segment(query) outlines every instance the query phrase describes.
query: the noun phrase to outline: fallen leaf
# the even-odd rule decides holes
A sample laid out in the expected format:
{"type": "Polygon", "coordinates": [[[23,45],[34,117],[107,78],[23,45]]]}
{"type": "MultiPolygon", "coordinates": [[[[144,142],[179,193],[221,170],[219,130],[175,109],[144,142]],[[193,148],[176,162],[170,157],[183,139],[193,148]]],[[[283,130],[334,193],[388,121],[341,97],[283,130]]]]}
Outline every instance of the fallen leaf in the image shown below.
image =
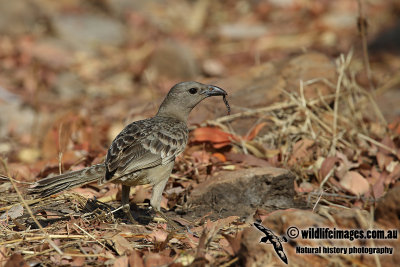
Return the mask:
{"type": "Polygon", "coordinates": [[[162,229],[156,229],[158,230],[153,230],[153,232],[147,236],[149,237],[151,241],[159,242],[163,242],[167,239],[168,235],[168,232],[166,230],[162,229]]]}
{"type": "Polygon", "coordinates": [[[383,196],[385,192],[384,187],[384,179],[378,179],[378,181],[374,184],[372,188],[374,193],[374,197],[377,198],[379,198],[383,196]]]}
{"type": "Polygon", "coordinates": [[[314,185],[308,182],[305,181],[303,182],[296,188],[295,187],[296,192],[305,193],[303,192],[307,193],[311,192],[316,189],[314,185]]]}
{"type": "MultiPolygon", "coordinates": [[[[114,246],[115,249],[119,255],[123,255],[127,253],[128,251],[132,250],[132,247],[129,241],[121,235],[118,234],[114,236],[113,235],[112,239],[114,246]]],[[[127,258],[126,261],[127,263],[127,258]]]]}
{"type": "Polygon", "coordinates": [[[357,163],[354,163],[349,160],[346,155],[338,151],[336,154],[336,156],[340,159],[339,164],[339,165],[336,169],[335,173],[336,177],[337,177],[341,180],[344,176],[350,169],[358,167],[361,164],[357,163]]]}
{"type": "Polygon", "coordinates": [[[213,153],[212,156],[216,158],[221,162],[226,162],[226,158],[225,155],[221,154],[223,153],[215,152],[217,153],[213,153]]]}
{"type": "Polygon", "coordinates": [[[327,157],[323,162],[319,171],[319,176],[318,178],[319,182],[323,182],[322,181],[328,174],[330,172],[337,162],[339,162],[339,158],[337,157],[327,157]]]}
{"type": "Polygon", "coordinates": [[[250,140],[254,139],[263,127],[267,125],[267,122],[263,122],[256,125],[256,126],[252,128],[252,130],[243,138],[246,140],[250,140]]]}
{"type": "Polygon", "coordinates": [[[400,164],[397,164],[393,169],[393,170],[389,175],[388,179],[390,179],[390,183],[394,183],[393,184],[400,178],[400,164]]]}
{"type": "Polygon", "coordinates": [[[16,253],[12,255],[11,256],[5,264],[4,267],[17,267],[15,266],[24,267],[29,267],[29,266],[24,260],[21,254],[16,254],[16,253]]]}
{"type": "Polygon", "coordinates": [[[212,143],[213,147],[216,148],[220,148],[228,145],[232,142],[230,141],[238,139],[231,134],[224,132],[218,128],[214,127],[200,127],[202,128],[197,128],[192,132],[192,136],[191,141],[194,142],[208,142],[212,143]]]}
{"type": "Polygon", "coordinates": [[[311,158],[314,151],[310,148],[316,143],[312,140],[308,139],[303,139],[298,141],[294,144],[292,153],[288,162],[289,165],[293,165],[302,162],[302,163],[311,161],[311,158]]]}
{"type": "Polygon", "coordinates": [[[159,253],[152,252],[148,252],[144,257],[144,262],[146,267],[159,266],[168,266],[173,260],[173,258],[163,255],[159,253]]]}
{"type": "Polygon", "coordinates": [[[118,257],[114,262],[113,267],[129,267],[128,261],[128,257],[126,256],[121,256],[123,257],[118,257]]]}
{"type": "Polygon", "coordinates": [[[19,217],[23,215],[24,208],[23,207],[21,204],[16,204],[18,205],[13,206],[6,212],[0,216],[0,220],[6,220],[8,216],[9,217],[12,219],[18,218],[19,217]]]}
{"type": "Polygon", "coordinates": [[[368,192],[369,190],[369,184],[368,182],[362,175],[355,171],[348,171],[343,177],[340,181],[340,185],[347,190],[352,193],[359,196],[364,194],[368,192]]]}
{"type": "Polygon", "coordinates": [[[142,258],[137,250],[130,250],[132,251],[128,252],[128,262],[129,266],[140,267],[144,267],[144,263],[142,258]]]}
{"type": "Polygon", "coordinates": [[[234,254],[235,256],[239,252],[241,244],[242,234],[244,232],[240,231],[236,236],[233,236],[222,233],[222,235],[229,243],[231,247],[234,254]]]}
{"type": "Polygon", "coordinates": [[[378,151],[376,157],[378,164],[379,168],[382,170],[384,170],[393,160],[393,158],[386,153],[382,152],[383,151],[378,151]]]}

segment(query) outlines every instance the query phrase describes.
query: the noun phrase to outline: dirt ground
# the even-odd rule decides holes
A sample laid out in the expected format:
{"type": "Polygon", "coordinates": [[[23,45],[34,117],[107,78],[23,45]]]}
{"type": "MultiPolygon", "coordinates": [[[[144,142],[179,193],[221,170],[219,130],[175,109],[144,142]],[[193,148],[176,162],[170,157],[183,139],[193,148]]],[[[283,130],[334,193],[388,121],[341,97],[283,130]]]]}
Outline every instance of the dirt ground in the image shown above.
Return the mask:
{"type": "Polygon", "coordinates": [[[398,233],[400,222],[400,5],[396,0],[376,1],[348,0],[292,1],[200,1],[58,0],[0,1],[0,266],[285,266],[396,266],[400,261],[398,233]],[[185,151],[176,160],[173,172],[164,191],[161,205],[167,216],[177,225],[176,229],[163,218],[149,209],[151,186],[137,186],[130,191],[131,211],[137,223],[130,222],[120,208],[121,190],[118,185],[93,183],[44,198],[28,194],[28,189],[41,178],[84,168],[102,162],[112,140],[128,123],[153,116],[168,90],[176,83],[190,80],[216,85],[227,91],[231,111],[229,115],[221,98],[206,99],[193,110],[189,118],[190,138],[185,151]],[[313,231],[318,231],[346,232],[341,238],[306,237],[313,231]],[[353,238],[357,231],[375,236],[353,238]],[[254,222],[259,222],[265,229],[259,231],[254,222]]]}

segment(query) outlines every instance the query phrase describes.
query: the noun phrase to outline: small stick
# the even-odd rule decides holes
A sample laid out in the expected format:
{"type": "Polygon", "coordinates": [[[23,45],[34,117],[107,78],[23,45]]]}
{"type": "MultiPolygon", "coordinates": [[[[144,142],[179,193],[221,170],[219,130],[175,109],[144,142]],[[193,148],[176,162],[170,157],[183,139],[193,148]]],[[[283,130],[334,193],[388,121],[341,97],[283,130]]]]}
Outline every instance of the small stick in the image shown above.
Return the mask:
{"type": "MultiPolygon", "coordinates": [[[[34,215],[32,211],[24,199],[21,193],[13,180],[13,179],[10,178],[9,180],[14,188],[20,200],[27,211],[35,223],[42,232],[45,238],[50,245],[61,255],[63,255],[63,253],[60,249],[53,241],[49,236],[49,235],[46,231],[38,221],[34,215]]],[[[10,172],[9,174],[8,168],[6,163],[3,158],[1,161],[3,165],[8,177],[11,177],[10,172]]]]}

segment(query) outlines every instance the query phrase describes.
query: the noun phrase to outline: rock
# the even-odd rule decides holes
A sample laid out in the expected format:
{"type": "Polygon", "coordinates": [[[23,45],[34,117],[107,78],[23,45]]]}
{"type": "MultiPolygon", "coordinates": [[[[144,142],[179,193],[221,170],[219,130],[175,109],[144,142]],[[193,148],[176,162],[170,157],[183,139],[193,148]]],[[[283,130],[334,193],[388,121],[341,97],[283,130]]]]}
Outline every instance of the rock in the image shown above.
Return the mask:
{"type": "Polygon", "coordinates": [[[236,216],[245,217],[251,214],[258,208],[264,208],[273,206],[276,208],[288,208],[294,206],[293,199],[295,193],[294,188],[294,175],[287,170],[269,167],[245,169],[236,171],[222,172],[217,175],[198,185],[191,193],[189,202],[192,207],[191,211],[197,216],[201,216],[213,210],[213,217],[223,217],[235,215],[236,216]]]}
{"type": "Polygon", "coordinates": [[[147,71],[154,73],[154,77],[166,77],[172,79],[183,80],[187,80],[194,79],[199,73],[199,67],[194,56],[193,52],[190,47],[184,44],[173,41],[166,41],[158,47],[151,58],[147,71]]]}
{"type": "Polygon", "coordinates": [[[69,14],[67,15],[53,16],[53,26],[55,31],[61,39],[74,48],[89,51],[99,45],[108,45],[117,46],[123,44],[126,39],[126,29],[121,23],[106,16],[90,14],[77,15],[73,14],[69,14]]]}

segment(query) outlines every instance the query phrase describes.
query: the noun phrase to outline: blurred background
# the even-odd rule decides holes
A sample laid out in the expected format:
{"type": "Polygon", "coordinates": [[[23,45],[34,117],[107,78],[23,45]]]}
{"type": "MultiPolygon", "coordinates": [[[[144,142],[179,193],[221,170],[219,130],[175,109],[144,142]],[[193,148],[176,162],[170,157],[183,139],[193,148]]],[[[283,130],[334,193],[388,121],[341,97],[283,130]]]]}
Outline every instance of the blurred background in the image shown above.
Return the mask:
{"type": "MultiPolygon", "coordinates": [[[[398,80],[400,65],[400,2],[396,0],[369,0],[365,1],[335,0],[312,0],[218,1],[155,0],[141,1],[119,0],[24,0],[14,1],[0,0],[0,152],[24,179],[30,180],[49,163],[57,166],[59,152],[64,152],[64,162],[75,162],[82,157],[90,161],[104,154],[110,141],[128,122],[154,115],[162,98],[173,84],[187,80],[196,80],[220,85],[229,92],[234,111],[245,110],[244,100],[259,106],[269,105],[272,100],[254,93],[252,98],[243,98],[243,90],[256,83],[260,73],[272,62],[277,65],[305,52],[316,51],[327,55],[332,61],[341,54],[354,53],[355,78],[361,85],[383,91],[378,100],[388,120],[393,120],[400,114],[398,80]],[[368,44],[372,78],[368,79],[363,62],[362,27],[368,44]]],[[[225,108],[219,99],[199,109],[191,118],[191,123],[198,123],[208,118],[225,114],[225,108]]],[[[261,90],[270,90],[267,86],[261,90]]]]}

